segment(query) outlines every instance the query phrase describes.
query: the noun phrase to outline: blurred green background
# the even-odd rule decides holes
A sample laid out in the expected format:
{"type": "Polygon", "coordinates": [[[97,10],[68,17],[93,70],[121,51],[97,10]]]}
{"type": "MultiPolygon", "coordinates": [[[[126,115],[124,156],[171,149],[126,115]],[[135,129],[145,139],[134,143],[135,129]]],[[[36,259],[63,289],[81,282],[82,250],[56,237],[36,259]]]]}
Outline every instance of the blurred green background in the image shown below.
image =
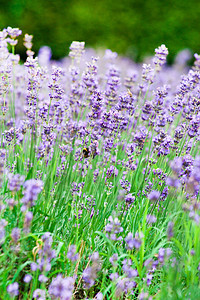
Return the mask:
{"type": "MultiPolygon", "coordinates": [[[[108,48],[121,54],[126,55],[136,60],[142,60],[145,55],[152,55],[155,48],[164,43],[169,49],[170,54],[169,59],[172,60],[175,54],[181,49],[188,48],[195,52],[200,53],[200,1],[195,0],[121,0],[36,0],[0,0],[0,28],[2,29],[8,26],[14,27],[18,27],[23,30],[23,34],[28,33],[34,35],[34,45],[33,50],[37,52],[40,46],[45,45],[51,46],[54,60],[67,55],[69,46],[73,40],[81,41],[85,41],[87,47],[102,48],[108,48]]],[[[21,39],[16,51],[25,57],[25,50],[21,39]]]]}

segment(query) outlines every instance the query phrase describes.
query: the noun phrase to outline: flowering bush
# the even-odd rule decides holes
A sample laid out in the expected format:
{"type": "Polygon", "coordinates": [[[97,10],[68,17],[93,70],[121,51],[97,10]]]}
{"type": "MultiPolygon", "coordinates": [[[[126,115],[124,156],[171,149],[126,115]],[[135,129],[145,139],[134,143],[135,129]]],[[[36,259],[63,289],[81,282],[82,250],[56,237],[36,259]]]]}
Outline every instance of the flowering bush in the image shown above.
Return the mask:
{"type": "Polygon", "coordinates": [[[104,56],[96,57],[92,50],[84,51],[84,42],[72,42],[69,57],[57,63],[50,60],[51,51],[46,47],[41,49],[37,58],[33,57],[31,36],[25,35],[24,43],[27,50],[27,60],[23,65],[15,51],[19,29],[10,27],[0,32],[0,99],[1,111],[0,188],[1,193],[0,204],[0,289],[3,299],[10,299],[16,296],[26,299],[149,299],[179,298],[192,297],[199,293],[200,248],[199,244],[200,222],[199,186],[200,178],[199,138],[200,134],[200,69],[199,56],[195,54],[196,62],[190,71],[182,62],[171,67],[165,66],[168,49],[163,45],[156,49],[155,58],[147,64],[137,65],[118,56],[108,49],[104,56]]]}

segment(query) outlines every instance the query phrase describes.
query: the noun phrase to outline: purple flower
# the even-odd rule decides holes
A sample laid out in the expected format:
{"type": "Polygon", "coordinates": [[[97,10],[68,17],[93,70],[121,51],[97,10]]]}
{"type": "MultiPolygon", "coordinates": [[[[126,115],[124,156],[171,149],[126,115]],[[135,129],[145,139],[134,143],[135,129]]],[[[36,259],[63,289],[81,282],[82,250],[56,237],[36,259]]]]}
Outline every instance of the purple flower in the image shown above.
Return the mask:
{"type": "Polygon", "coordinates": [[[105,52],[104,58],[108,60],[115,60],[117,58],[118,54],[116,52],[112,52],[110,49],[106,49],[105,52]]]}
{"type": "Polygon", "coordinates": [[[148,83],[148,82],[152,84],[154,79],[155,73],[154,75],[154,71],[150,64],[143,64],[142,69],[142,79],[148,83]]]}
{"type": "Polygon", "coordinates": [[[107,169],[106,174],[107,175],[106,178],[110,178],[112,175],[117,176],[118,174],[118,169],[112,165],[113,166],[111,166],[107,169]]]}
{"type": "Polygon", "coordinates": [[[42,190],[43,186],[43,182],[41,180],[29,179],[31,180],[27,180],[24,184],[24,188],[25,188],[24,192],[24,196],[21,200],[25,207],[31,207],[35,205],[35,200],[36,200],[38,195],[42,190]]]}
{"type": "Polygon", "coordinates": [[[23,279],[23,280],[25,283],[29,283],[32,279],[32,276],[30,274],[26,274],[23,279]]]}
{"type": "Polygon", "coordinates": [[[73,262],[77,260],[79,256],[78,252],[77,254],[75,254],[76,252],[76,245],[70,245],[68,250],[67,257],[69,259],[73,262]]]}
{"type": "Polygon", "coordinates": [[[152,266],[152,262],[153,262],[152,258],[147,259],[144,263],[144,266],[150,268],[152,266]]]}
{"type": "Polygon", "coordinates": [[[160,192],[155,190],[154,190],[150,192],[148,196],[148,199],[153,202],[155,202],[159,199],[160,195],[160,192]]]}
{"type": "Polygon", "coordinates": [[[128,265],[125,263],[127,262],[123,263],[123,267],[122,268],[127,277],[127,278],[131,279],[138,276],[138,272],[137,269],[133,269],[128,265]]]}
{"type": "Polygon", "coordinates": [[[157,70],[161,70],[160,69],[163,64],[165,64],[167,55],[168,55],[168,50],[164,44],[161,45],[161,46],[156,49],[155,50],[155,57],[153,61],[155,65],[157,70]]]}
{"type": "Polygon", "coordinates": [[[7,291],[10,295],[11,296],[13,297],[18,295],[19,293],[19,289],[18,291],[19,287],[19,284],[16,282],[13,283],[9,285],[8,284],[7,291]]]}
{"type": "Polygon", "coordinates": [[[15,243],[17,243],[20,237],[20,228],[13,228],[11,235],[12,239],[14,242],[15,243]]]}
{"type": "Polygon", "coordinates": [[[31,269],[32,271],[36,271],[38,269],[38,265],[34,262],[32,263],[31,264],[31,269]]]}
{"type": "Polygon", "coordinates": [[[148,272],[146,278],[147,282],[147,286],[150,286],[151,282],[153,278],[153,274],[150,272],[148,272]]]}
{"type": "Polygon", "coordinates": [[[38,60],[40,65],[43,66],[47,66],[49,65],[52,54],[51,48],[50,48],[47,46],[43,46],[39,49],[38,56],[38,60]]]}
{"type": "Polygon", "coordinates": [[[130,231],[125,239],[126,245],[127,243],[127,248],[128,250],[132,250],[135,244],[134,243],[133,235],[130,231]]]}
{"type": "Polygon", "coordinates": [[[45,300],[46,298],[46,294],[45,290],[40,289],[36,289],[33,293],[33,298],[36,299],[41,300],[45,300]]]}
{"type": "Polygon", "coordinates": [[[128,250],[132,250],[134,248],[139,249],[142,243],[141,238],[139,238],[139,234],[137,232],[134,239],[133,236],[133,235],[130,231],[125,239],[126,245],[127,243],[127,248],[128,250]]]}
{"type": "Polygon", "coordinates": [[[134,203],[135,199],[135,196],[131,195],[133,194],[128,194],[125,196],[125,200],[126,204],[130,204],[134,203]]]}
{"type": "Polygon", "coordinates": [[[193,249],[192,248],[190,252],[191,256],[194,256],[195,254],[195,250],[193,249]]]}
{"type": "Polygon", "coordinates": [[[20,190],[21,187],[24,181],[25,177],[26,176],[22,176],[19,174],[10,174],[12,173],[8,174],[8,189],[12,191],[16,191],[20,190]]]}
{"type": "Polygon", "coordinates": [[[164,262],[165,250],[164,248],[160,248],[159,250],[158,257],[159,260],[162,264],[164,262]]]}
{"type": "Polygon", "coordinates": [[[74,279],[70,277],[65,278],[64,279],[60,273],[57,277],[52,280],[52,282],[49,287],[48,291],[51,297],[54,298],[62,300],[71,300],[72,298],[74,286],[74,279]]]}
{"type": "Polygon", "coordinates": [[[78,61],[76,62],[79,62],[81,57],[83,54],[85,50],[84,51],[85,43],[86,42],[83,42],[73,41],[71,45],[70,44],[70,49],[69,56],[74,59],[78,61]]]}
{"type": "Polygon", "coordinates": [[[119,274],[116,272],[109,275],[109,276],[112,281],[116,281],[119,277],[119,274]]]}
{"type": "Polygon", "coordinates": [[[92,265],[86,268],[83,272],[83,273],[82,277],[84,282],[84,288],[88,289],[94,285],[95,283],[96,277],[97,279],[97,274],[100,270],[99,254],[100,253],[96,252],[91,256],[92,265]]]}
{"type": "Polygon", "coordinates": [[[33,35],[25,34],[23,41],[24,39],[24,43],[23,43],[25,47],[29,50],[32,48],[32,43],[33,35]]]}
{"type": "Polygon", "coordinates": [[[22,34],[22,30],[21,30],[18,28],[11,28],[10,26],[6,28],[8,35],[10,35],[12,39],[14,39],[20,35],[22,34]]]}
{"type": "Polygon", "coordinates": [[[164,263],[164,259],[169,257],[172,253],[172,250],[169,248],[163,249],[165,248],[160,248],[158,254],[158,259],[161,264],[164,263]]]}
{"type": "Polygon", "coordinates": [[[147,215],[147,223],[150,224],[154,223],[158,220],[157,219],[155,215],[147,215]]]}
{"type": "Polygon", "coordinates": [[[5,163],[1,156],[1,151],[0,153],[0,189],[2,187],[3,179],[4,167],[5,163]]]}
{"type": "Polygon", "coordinates": [[[86,268],[83,272],[82,278],[83,278],[85,288],[88,289],[94,285],[96,277],[96,272],[93,273],[93,271],[91,267],[86,268]]]}
{"type": "Polygon", "coordinates": [[[173,233],[174,223],[170,221],[168,224],[167,233],[168,239],[171,239],[172,238],[174,234],[173,233]]]}
{"type": "Polygon", "coordinates": [[[32,219],[33,219],[33,213],[29,211],[27,212],[26,212],[24,220],[24,232],[27,232],[25,233],[29,232],[32,219]]]}
{"type": "Polygon", "coordinates": [[[121,224],[118,218],[113,219],[113,218],[111,215],[108,219],[109,223],[105,226],[105,231],[109,233],[109,234],[106,235],[112,239],[110,240],[118,240],[122,239],[119,237],[118,239],[116,235],[122,232],[123,231],[123,227],[122,229],[121,224]]]}
{"type": "Polygon", "coordinates": [[[38,252],[39,256],[38,260],[37,258],[37,263],[39,268],[41,272],[47,272],[51,270],[51,260],[56,257],[54,256],[56,255],[54,250],[51,249],[53,240],[50,233],[48,232],[47,232],[42,236],[43,244],[43,248],[38,252]]]}
{"type": "Polygon", "coordinates": [[[118,256],[118,254],[113,254],[109,259],[110,263],[114,266],[118,265],[117,264],[118,256]]]}
{"type": "Polygon", "coordinates": [[[167,177],[169,178],[166,178],[166,183],[167,185],[172,187],[179,188],[181,184],[179,180],[179,179],[171,177],[167,177]]]}
{"type": "Polygon", "coordinates": [[[94,262],[98,262],[99,260],[99,253],[98,252],[94,252],[91,256],[91,261],[94,262]]]}
{"type": "Polygon", "coordinates": [[[41,282],[47,282],[48,280],[48,279],[45,275],[41,274],[40,276],[39,274],[38,280],[41,282]]]}
{"type": "Polygon", "coordinates": [[[178,157],[179,158],[175,158],[170,164],[171,168],[174,172],[175,174],[179,174],[179,173],[181,170],[183,165],[182,158],[178,157]]]}
{"type": "Polygon", "coordinates": [[[120,298],[123,292],[126,292],[126,285],[127,279],[125,278],[119,278],[117,281],[115,294],[116,298],[120,298]]]}
{"type": "Polygon", "coordinates": [[[122,188],[128,192],[129,192],[131,188],[131,184],[132,183],[128,182],[128,180],[123,180],[125,179],[121,180],[120,179],[120,183],[122,187],[122,188]]]}

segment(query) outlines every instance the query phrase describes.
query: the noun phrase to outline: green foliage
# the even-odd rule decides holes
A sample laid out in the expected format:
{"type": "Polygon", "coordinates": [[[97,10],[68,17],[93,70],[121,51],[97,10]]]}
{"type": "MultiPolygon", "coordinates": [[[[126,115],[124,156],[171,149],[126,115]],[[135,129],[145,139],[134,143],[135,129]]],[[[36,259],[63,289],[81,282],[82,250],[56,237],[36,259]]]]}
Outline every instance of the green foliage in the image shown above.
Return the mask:
{"type": "MultiPolygon", "coordinates": [[[[76,40],[81,41],[85,41],[87,47],[92,46],[98,48],[109,48],[122,54],[125,54],[137,60],[141,60],[144,55],[153,54],[154,49],[164,42],[170,50],[169,62],[175,55],[180,49],[189,48],[195,52],[199,52],[200,44],[199,38],[200,26],[199,20],[200,6],[200,2],[193,0],[189,2],[186,0],[163,1],[157,0],[143,1],[135,0],[113,1],[109,0],[95,1],[89,0],[85,1],[79,0],[75,1],[69,0],[53,0],[49,1],[41,0],[30,1],[12,0],[8,1],[2,0],[0,11],[0,28],[2,29],[7,26],[18,27],[25,33],[33,34],[36,38],[34,40],[34,50],[37,52],[42,45],[47,45],[51,47],[55,58],[63,57],[67,54],[68,48],[72,41],[76,40]]],[[[19,52],[24,55],[25,51],[21,40],[17,47],[19,52]]]]}

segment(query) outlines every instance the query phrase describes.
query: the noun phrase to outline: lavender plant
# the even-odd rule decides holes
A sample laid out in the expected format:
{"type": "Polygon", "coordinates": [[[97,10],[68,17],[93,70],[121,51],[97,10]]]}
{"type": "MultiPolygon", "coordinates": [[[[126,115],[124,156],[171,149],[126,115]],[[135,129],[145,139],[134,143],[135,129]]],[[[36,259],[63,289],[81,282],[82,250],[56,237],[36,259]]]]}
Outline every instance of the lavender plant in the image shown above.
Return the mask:
{"type": "Polygon", "coordinates": [[[200,206],[199,202],[200,172],[199,144],[200,136],[200,58],[196,53],[194,65],[190,70],[185,64],[186,60],[179,55],[173,67],[166,66],[168,50],[164,44],[158,47],[152,60],[142,65],[126,60],[109,50],[104,54],[85,49],[85,42],[72,42],[69,57],[57,62],[51,60],[51,50],[43,47],[36,58],[32,50],[32,36],[25,34],[24,43],[27,50],[27,60],[23,64],[15,51],[18,36],[23,33],[17,28],[9,27],[0,32],[0,111],[1,115],[0,182],[0,287],[2,299],[112,299],[197,299],[199,294],[200,258],[199,236],[200,232],[200,206]]]}

